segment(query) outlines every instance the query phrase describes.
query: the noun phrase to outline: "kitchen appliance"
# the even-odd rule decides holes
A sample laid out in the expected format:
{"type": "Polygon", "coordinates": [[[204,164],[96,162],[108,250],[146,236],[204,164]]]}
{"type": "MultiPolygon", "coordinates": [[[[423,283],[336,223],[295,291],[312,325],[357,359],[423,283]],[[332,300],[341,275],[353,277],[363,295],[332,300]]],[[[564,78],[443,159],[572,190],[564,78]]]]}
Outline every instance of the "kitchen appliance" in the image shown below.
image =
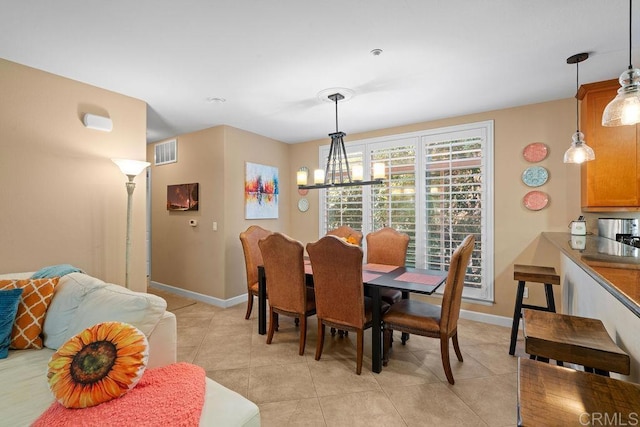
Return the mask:
{"type": "Polygon", "coordinates": [[[570,227],[571,232],[570,230],[571,235],[583,236],[586,235],[586,222],[585,217],[581,215],[578,219],[571,222],[570,227]]]}
{"type": "Polygon", "coordinates": [[[598,218],[598,233],[600,237],[603,237],[630,245],[636,247],[640,247],[639,220],[630,218],[598,218]]]}

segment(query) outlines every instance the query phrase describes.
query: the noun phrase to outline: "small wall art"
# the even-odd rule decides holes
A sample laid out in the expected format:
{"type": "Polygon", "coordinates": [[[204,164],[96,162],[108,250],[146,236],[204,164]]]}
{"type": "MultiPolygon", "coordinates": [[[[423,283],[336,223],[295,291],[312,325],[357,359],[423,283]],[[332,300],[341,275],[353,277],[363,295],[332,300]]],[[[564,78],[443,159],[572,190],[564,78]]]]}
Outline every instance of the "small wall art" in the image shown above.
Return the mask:
{"type": "Polygon", "coordinates": [[[199,200],[199,183],[191,183],[187,184],[167,185],[167,210],[174,211],[194,211],[198,210],[199,200]]]}
{"type": "Polygon", "coordinates": [[[278,207],[279,187],[278,168],[254,163],[246,162],[245,185],[244,184],[245,200],[245,219],[273,219],[278,218],[278,207]]]}

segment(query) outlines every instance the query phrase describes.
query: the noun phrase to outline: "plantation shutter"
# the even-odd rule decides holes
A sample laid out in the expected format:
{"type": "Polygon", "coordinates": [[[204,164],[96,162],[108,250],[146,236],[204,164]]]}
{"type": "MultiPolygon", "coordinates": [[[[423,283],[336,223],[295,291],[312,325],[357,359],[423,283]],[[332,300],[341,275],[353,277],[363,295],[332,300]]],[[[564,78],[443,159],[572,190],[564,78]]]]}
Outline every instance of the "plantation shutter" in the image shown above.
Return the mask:
{"type": "MultiPolygon", "coordinates": [[[[325,234],[328,231],[343,225],[347,225],[356,230],[362,230],[363,218],[363,193],[362,186],[354,186],[350,187],[327,188],[324,192],[324,215],[321,234],[325,234]]],[[[347,151],[347,157],[351,170],[353,170],[353,166],[358,164],[363,166],[363,150],[353,149],[347,151]]],[[[328,150],[324,150],[324,155],[320,156],[325,160],[321,164],[326,165],[326,158],[328,154],[328,150]]],[[[346,174],[343,175],[344,180],[348,181],[346,174]]]]}
{"type": "Polygon", "coordinates": [[[468,234],[474,234],[477,239],[465,280],[465,296],[478,297],[482,295],[482,246],[484,242],[483,225],[483,201],[485,197],[483,150],[485,139],[482,134],[476,129],[452,133],[422,137],[425,169],[425,189],[424,218],[426,229],[423,245],[427,248],[424,257],[425,268],[447,271],[452,253],[468,234]]]}
{"type": "Polygon", "coordinates": [[[386,143],[384,147],[374,146],[371,151],[371,163],[385,163],[385,179],[383,185],[375,185],[371,187],[372,194],[371,205],[372,224],[370,232],[385,227],[390,227],[409,235],[410,239],[406,261],[406,266],[415,266],[416,258],[416,153],[415,138],[401,141],[395,141],[391,147],[386,143]]]}

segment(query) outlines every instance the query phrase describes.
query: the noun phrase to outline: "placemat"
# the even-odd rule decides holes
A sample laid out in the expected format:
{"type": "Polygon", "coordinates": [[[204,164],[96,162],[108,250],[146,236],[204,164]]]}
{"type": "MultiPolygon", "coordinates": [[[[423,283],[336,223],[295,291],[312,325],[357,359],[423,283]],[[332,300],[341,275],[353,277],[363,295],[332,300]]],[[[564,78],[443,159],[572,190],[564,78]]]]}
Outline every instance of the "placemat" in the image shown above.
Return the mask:
{"type": "Polygon", "coordinates": [[[386,265],[382,264],[368,263],[363,266],[363,269],[371,271],[374,271],[386,273],[394,270],[399,267],[398,266],[386,265]]]}
{"type": "Polygon", "coordinates": [[[381,276],[380,274],[376,274],[365,271],[363,271],[363,282],[365,282],[365,283],[375,279],[381,276]]]}
{"type": "Polygon", "coordinates": [[[417,283],[425,285],[436,285],[442,281],[442,276],[429,275],[418,273],[405,272],[401,275],[395,278],[394,280],[408,282],[417,283]]]}

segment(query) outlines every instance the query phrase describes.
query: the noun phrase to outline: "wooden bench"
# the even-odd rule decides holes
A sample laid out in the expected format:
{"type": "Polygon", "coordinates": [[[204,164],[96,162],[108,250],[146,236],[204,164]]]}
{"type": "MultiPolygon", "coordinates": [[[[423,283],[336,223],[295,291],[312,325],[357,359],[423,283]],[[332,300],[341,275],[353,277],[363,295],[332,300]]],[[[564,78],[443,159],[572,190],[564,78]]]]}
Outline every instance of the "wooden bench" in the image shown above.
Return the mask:
{"type": "Polygon", "coordinates": [[[627,376],[630,372],[630,357],[616,345],[599,319],[595,319],[541,311],[524,309],[524,318],[525,352],[533,356],[581,365],[585,367],[585,371],[608,375],[610,370],[627,376]]]}
{"type": "Polygon", "coordinates": [[[519,358],[518,367],[518,397],[517,402],[519,426],[559,426],[614,425],[625,426],[638,425],[640,418],[640,385],[599,375],[587,373],[523,358],[519,358]]]}
{"type": "Polygon", "coordinates": [[[552,285],[560,285],[560,278],[553,267],[514,264],[514,279],[518,282],[511,334],[509,353],[511,355],[515,355],[515,350],[520,320],[522,317],[522,309],[526,308],[554,312],[556,311],[552,285]],[[524,294],[526,282],[539,283],[544,284],[546,302],[547,306],[537,306],[523,303],[524,294]]]}

